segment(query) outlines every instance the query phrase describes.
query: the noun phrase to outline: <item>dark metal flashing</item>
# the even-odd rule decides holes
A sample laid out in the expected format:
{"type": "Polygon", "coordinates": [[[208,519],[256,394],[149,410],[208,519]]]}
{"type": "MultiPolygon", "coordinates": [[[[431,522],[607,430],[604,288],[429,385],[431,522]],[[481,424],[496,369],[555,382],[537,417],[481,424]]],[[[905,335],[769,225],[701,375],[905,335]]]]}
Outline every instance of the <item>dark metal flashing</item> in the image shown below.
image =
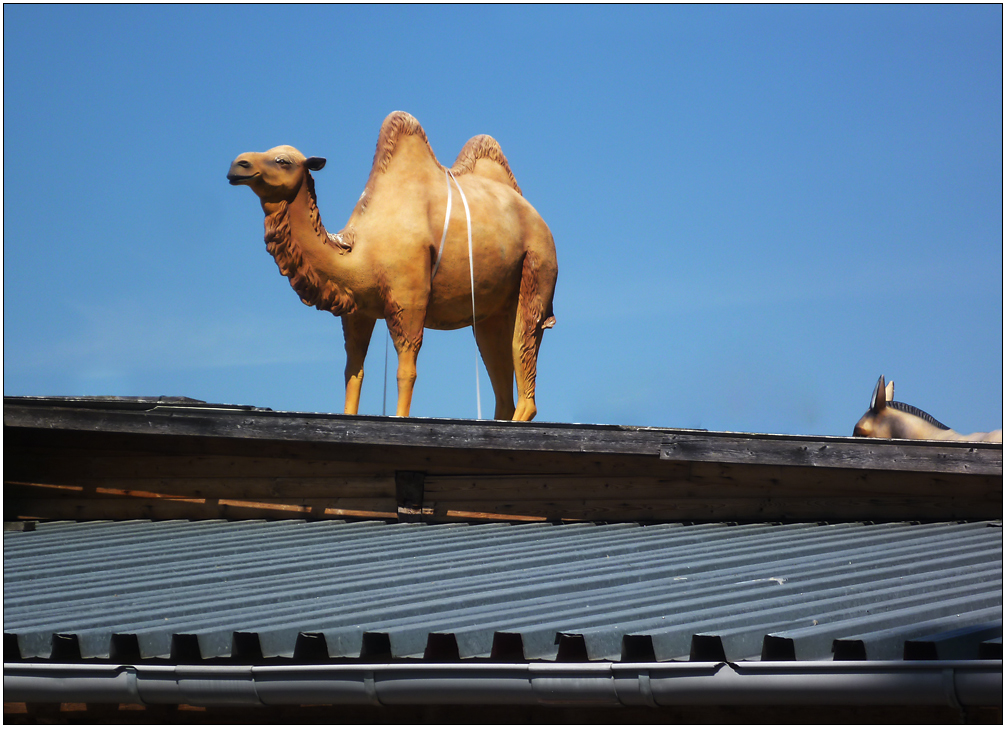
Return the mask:
{"type": "Polygon", "coordinates": [[[8,401],[26,406],[44,408],[50,407],[54,404],[77,408],[91,409],[148,411],[158,407],[181,407],[205,409],[247,411],[260,411],[269,412],[269,408],[232,404],[209,403],[202,400],[181,396],[74,396],[52,397],[24,396],[5,397],[5,406],[8,401]]]}
{"type": "Polygon", "coordinates": [[[573,664],[416,664],[367,664],[351,666],[189,666],[4,664],[4,701],[158,704],[184,704],[202,706],[260,706],[313,704],[366,705],[507,704],[557,706],[810,705],[913,705],[965,707],[1002,705],[1002,661],[938,662],[801,663],[573,664]]]}

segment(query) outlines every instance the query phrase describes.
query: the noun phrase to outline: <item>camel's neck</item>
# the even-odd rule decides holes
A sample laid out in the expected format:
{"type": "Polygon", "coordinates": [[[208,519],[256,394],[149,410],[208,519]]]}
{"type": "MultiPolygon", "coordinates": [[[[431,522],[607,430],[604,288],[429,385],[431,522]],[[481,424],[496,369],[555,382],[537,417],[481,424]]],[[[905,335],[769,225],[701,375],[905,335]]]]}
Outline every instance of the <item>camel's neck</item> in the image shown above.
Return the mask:
{"type": "Polygon", "coordinates": [[[273,256],[282,274],[288,277],[292,286],[305,304],[338,315],[349,314],[356,308],[351,291],[332,276],[332,271],[341,268],[350,247],[342,235],[329,235],[321,221],[314,194],[309,178],[292,202],[262,203],[265,214],[265,239],[269,253],[273,256]],[[324,261],[324,272],[319,264],[324,261]]]}

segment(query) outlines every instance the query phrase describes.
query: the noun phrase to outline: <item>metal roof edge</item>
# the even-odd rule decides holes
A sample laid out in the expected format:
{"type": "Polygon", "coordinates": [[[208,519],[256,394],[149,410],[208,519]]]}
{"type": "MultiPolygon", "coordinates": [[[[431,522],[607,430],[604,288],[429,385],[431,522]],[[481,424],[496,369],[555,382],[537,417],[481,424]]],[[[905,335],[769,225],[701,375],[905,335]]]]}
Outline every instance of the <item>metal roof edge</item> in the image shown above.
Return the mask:
{"type": "Polygon", "coordinates": [[[502,703],[553,706],[820,705],[920,705],[963,707],[1002,705],[1002,660],[973,661],[712,662],[552,664],[458,663],[249,666],[176,666],[4,663],[4,701],[45,702],[127,702],[132,703],[249,706],[320,704],[406,705],[502,703]]]}

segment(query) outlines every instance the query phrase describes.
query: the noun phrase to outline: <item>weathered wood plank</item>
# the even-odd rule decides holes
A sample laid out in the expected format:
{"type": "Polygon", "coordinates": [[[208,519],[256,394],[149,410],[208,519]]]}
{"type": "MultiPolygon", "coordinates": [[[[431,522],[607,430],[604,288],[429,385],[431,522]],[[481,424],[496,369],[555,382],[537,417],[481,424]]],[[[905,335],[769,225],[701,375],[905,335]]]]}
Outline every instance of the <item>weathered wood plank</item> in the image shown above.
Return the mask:
{"type": "Polygon", "coordinates": [[[19,402],[17,398],[5,398],[4,422],[6,426],[120,433],[161,433],[166,435],[344,443],[366,443],[376,445],[547,451],[632,453],[658,454],[660,442],[651,435],[642,439],[632,437],[640,433],[660,432],[652,429],[615,426],[550,425],[492,421],[471,421],[267,412],[173,405],[138,411],[68,407],[19,402]]]}
{"type": "Polygon", "coordinates": [[[396,469],[387,463],[353,462],[342,460],[316,460],[238,455],[205,456],[183,455],[139,455],[132,451],[112,451],[77,448],[50,447],[22,448],[5,463],[6,471],[11,478],[20,478],[22,474],[41,475],[56,479],[77,478],[156,479],[198,478],[213,479],[254,478],[277,478],[281,477],[312,479],[352,475],[369,476],[384,472],[390,476],[396,469]]]}
{"type": "Polygon", "coordinates": [[[341,443],[247,440],[239,438],[202,438],[194,436],[175,436],[12,428],[5,427],[5,446],[16,456],[4,467],[16,468],[19,452],[34,453],[43,461],[55,454],[91,454],[98,458],[116,458],[126,453],[133,453],[141,461],[146,458],[175,460],[194,458],[266,458],[281,467],[284,460],[293,464],[292,475],[312,475],[309,471],[300,469],[296,463],[310,462],[348,472],[387,472],[391,469],[449,473],[577,473],[602,475],[615,472],[660,475],[679,473],[683,464],[660,460],[657,452],[645,456],[595,453],[572,453],[462,449],[341,443]]]}
{"type": "MultiPolygon", "coordinates": [[[[265,496],[298,495],[302,496],[367,493],[374,487],[390,494],[395,474],[391,463],[347,463],[343,461],[306,461],[290,458],[266,458],[243,456],[136,456],[125,453],[95,455],[95,450],[37,448],[29,455],[9,452],[5,471],[8,480],[125,488],[134,480],[138,489],[171,491],[179,494],[221,496],[239,494],[265,496]]],[[[1002,492],[1002,478],[982,476],[961,480],[951,475],[859,470],[852,476],[845,470],[741,464],[663,462],[644,468],[622,456],[613,461],[594,459],[587,474],[565,473],[514,474],[487,471],[453,474],[439,463],[442,471],[427,475],[428,490],[467,488],[489,491],[504,489],[515,491],[568,488],[575,494],[602,493],[607,490],[637,489],[639,494],[665,492],[663,484],[685,482],[700,490],[724,486],[779,494],[839,490],[856,493],[943,493],[952,489],[989,494],[1002,492]]]]}
{"type": "MultiPolygon", "coordinates": [[[[696,498],[644,502],[615,499],[558,499],[551,501],[521,501],[425,502],[421,521],[440,522],[498,519],[520,521],[794,521],[905,520],[906,513],[912,513],[917,520],[987,519],[991,511],[972,502],[936,502],[891,498],[869,499],[835,498],[811,499],[696,498]]],[[[118,498],[48,499],[16,499],[5,499],[5,521],[24,519],[55,520],[134,519],[193,519],[214,518],[237,519],[262,518],[394,519],[398,516],[393,502],[357,500],[299,500],[295,503],[231,500],[201,500],[118,498]]]]}
{"type": "Polygon", "coordinates": [[[948,473],[899,472],[862,469],[830,469],[794,466],[773,466],[758,464],[731,464],[694,462],[690,466],[689,481],[697,486],[734,485],[754,493],[776,489],[793,489],[795,495],[803,492],[807,495],[893,493],[902,493],[923,497],[929,496],[938,497],[976,495],[1001,501],[1003,480],[1001,475],[975,475],[948,473]]]}
{"type": "MultiPolygon", "coordinates": [[[[904,521],[908,512],[914,514],[914,520],[944,520],[989,518],[990,507],[969,501],[925,501],[917,499],[897,498],[860,499],[837,497],[833,498],[765,498],[712,498],[678,499],[644,502],[614,499],[595,499],[540,501],[517,500],[496,502],[478,501],[424,502],[424,509],[432,512],[427,521],[460,521],[470,519],[472,514],[485,513],[495,518],[522,517],[553,521],[634,521],[655,522],[674,521],[904,521]]],[[[994,512],[1002,512],[1002,508],[993,508],[994,512]]]]}
{"type": "Polygon", "coordinates": [[[1001,482],[993,477],[974,479],[952,491],[930,482],[896,477],[887,472],[870,472],[868,477],[837,483],[759,477],[758,473],[748,478],[698,479],[660,479],[649,477],[593,477],[544,475],[536,477],[480,476],[427,476],[425,491],[427,498],[436,500],[459,499],[464,501],[505,499],[518,493],[525,499],[577,498],[586,499],[631,498],[636,500],[678,498],[710,498],[743,496],[821,498],[830,496],[871,497],[891,496],[938,499],[951,497],[983,499],[998,502],[1002,499],[1001,482]]]}
{"type": "Polygon", "coordinates": [[[832,437],[721,433],[617,426],[520,423],[282,413],[171,405],[144,411],[106,410],[40,405],[5,397],[4,424],[11,427],[195,436],[210,439],[220,438],[423,447],[442,450],[463,449],[510,451],[658,455],[669,460],[777,464],[784,465],[957,473],[1002,474],[1002,445],[892,441],[832,437]]]}
{"type": "Polygon", "coordinates": [[[211,478],[170,478],[126,479],[78,478],[71,475],[59,480],[34,479],[30,481],[20,481],[13,478],[5,479],[5,488],[17,489],[21,487],[48,488],[54,498],[75,493],[70,487],[78,487],[82,493],[136,492],[143,493],[155,492],[169,498],[195,497],[200,498],[304,498],[312,497],[369,498],[395,498],[394,475],[324,478],[211,478]]]}
{"type": "Polygon", "coordinates": [[[753,435],[743,437],[727,434],[675,433],[666,435],[661,447],[661,458],[670,460],[769,465],[804,466],[823,468],[867,468],[881,470],[942,472],[990,474],[994,470],[1002,473],[1002,446],[990,448],[983,444],[946,444],[942,442],[894,441],[861,438],[852,443],[848,439],[753,435]]]}
{"type": "Polygon", "coordinates": [[[151,409],[82,408],[66,403],[28,403],[5,397],[5,515],[26,508],[46,510],[46,518],[343,518],[394,518],[459,521],[466,513],[515,520],[774,520],[1002,518],[1002,446],[998,444],[957,444],[690,431],[667,429],[357,417],[263,412],[173,405],[151,409]],[[398,504],[395,473],[415,472],[412,502],[398,504]]]}
{"type": "Polygon", "coordinates": [[[276,500],[207,499],[193,500],[162,498],[92,498],[4,499],[4,521],[14,521],[28,519],[52,520],[139,519],[206,519],[211,518],[234,519],[393,519],[397,518],[394,499],[318,499],[276,500]]]}
{"type": "MultiPolygon", "coordinates": [[[[864,478],[843,484],[805,484],[772,478],[713,478],[705,480],[668,480],[632,477],[579,477],[544,475],[531,478],[496,476],[426,477],[423,507],[435,503],[445,508],[485,512],[507,511],[500,504],[521,503],[521,513],[556,518],[555,503],[569,509],[574,502],[580,505],[576,513],[595,504],[619,501],[634,514],[648,514],[663,504],[675,502],[694,504],[699,501],[739,504],[745,501],[781,503],[801,500],[812,505],[838,499],[849,499],[861,504],[858,517],[877,519],[882,512],[871,512],[863,505],[894,501],[900,505],[902,518],[955,518],[966,500],[982,511],[986,519],[1001,516],[1002,482],[990,477],[972,479],[955,489],[921,488],[912,474],[867,471],[864,478]]],[[[290,479],[288,491],[280,485],[286,480],[234,479],[230,481],[136,479],[132,480],[82,479],[76,485],[5,483],[6,498],[72,500],[126,496],[138,504],[145,499],[175,499],[195,503],[213,499],[248,500],[305,505],[311,496],[333,499],[386,499],[389,505],[396,503],[394,479],[355,482],[336,480],[319,482],[290,479]]]]}
{"type": "MultiPolygon", "coordinates": [[[[347,495],[376,486],[390,491],[394,476],[393,463],[347,463],[343,461],[303,461],[291,458],[278,459],[240,456],[132,456],[127,453],[94,455],[94,450],[50,448],[34,450],[29,459],[22,453],[8,453],[6,472],[8,481],[32,481],[59,484],[107,485],[112,488],[128,488],[127,480],[137,481],[136,489],[173,491],[180,494],[229,495],[347,495]]],[[[684,481],[698,490],[724,486],[779,494],[837,490],[858,493],[946,493],[950,491],[994,494],[999,498],[1003,480],[990,475],[961,479],[955,475],[859,470],[854,474],[836,469],[736,464],[661,462],[648,459],[633,464],[628,457],[593,458],[586,473],[546,473],[532,474],[485,472],[451,474],[452,469],[437,464],[442,471],[427,474],[428,489],[469,488],[487,491],[547,488],[552,492],[565,487],[578,494],[595,493],[597,489],[665,489],[657,485],[684,481]]]]}

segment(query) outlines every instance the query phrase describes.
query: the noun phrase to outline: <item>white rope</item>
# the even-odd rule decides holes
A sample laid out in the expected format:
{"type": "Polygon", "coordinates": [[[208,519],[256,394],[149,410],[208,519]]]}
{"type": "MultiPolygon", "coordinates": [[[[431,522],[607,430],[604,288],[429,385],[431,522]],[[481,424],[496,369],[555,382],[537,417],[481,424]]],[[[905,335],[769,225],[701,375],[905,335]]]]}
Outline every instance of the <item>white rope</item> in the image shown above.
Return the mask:
{"type": "Polygon", "coordinates": [[[386,416],[387,412],[387,385],[388,383],[387,379],[388,369],[389,349],[390,331],[386,336],[386,340],[384,366],[384,377],[383,381],[384,385],[383,392],[383,397],[382,416],[386,416]]]}
{"type": "Polygon", "coordinates": [[[431,281],[436,274],[439,267],[448,230],[452,206],[452,194],[451,183],[448,177],[451,173],[445,168],[447,188],[447,202],[444,226],[441,240],[434,266],[431,275],[431,281]]]}
{"type": "MultiPolygon", "coordinates": [[[[475,297],[472,233],[470,212],[465,195],[454,176],[449,170],[445,169],[447,188],[447,201],[444,225],[436,259],[431,272],[432,281],[439,268],[448,231],[452,206],[452,191],[451,180],[457,186],[461,196],[466,216],[472,305],[472,326],[474,335],[476,322],[475,297]]],[[[479,377],[479,358],[478,345],[476,341],[476,380],[477,418],[482,419],[480,386],[479,377]]],[[[385,358],[385,373],[382,415],[386,415],[387,388],[388,342],[386,339],[385,358]]]]}
{"type": "MultiPolygon", "coordinates": [[[[472,320],[473,334],[475,335],[476,318],[475,297],[474,268],[472,234],[470,210],[464,192],[452,173],[448,169],[447,173],[458,188],[466,214],[471,293],[472,301],[472,320]]],[[[477,418],[482,420],[479,374],[479,359],[478,344],[476,340],[475,372],[476,376],[477,418]]],[[[450,212],[450,195],[451,187],[449,182],[448,187],[449,194],[448,203],[450,212]]],[[[447,227],[447,219],[446,217],[444,234],[446,237],[447,227]]]]}

